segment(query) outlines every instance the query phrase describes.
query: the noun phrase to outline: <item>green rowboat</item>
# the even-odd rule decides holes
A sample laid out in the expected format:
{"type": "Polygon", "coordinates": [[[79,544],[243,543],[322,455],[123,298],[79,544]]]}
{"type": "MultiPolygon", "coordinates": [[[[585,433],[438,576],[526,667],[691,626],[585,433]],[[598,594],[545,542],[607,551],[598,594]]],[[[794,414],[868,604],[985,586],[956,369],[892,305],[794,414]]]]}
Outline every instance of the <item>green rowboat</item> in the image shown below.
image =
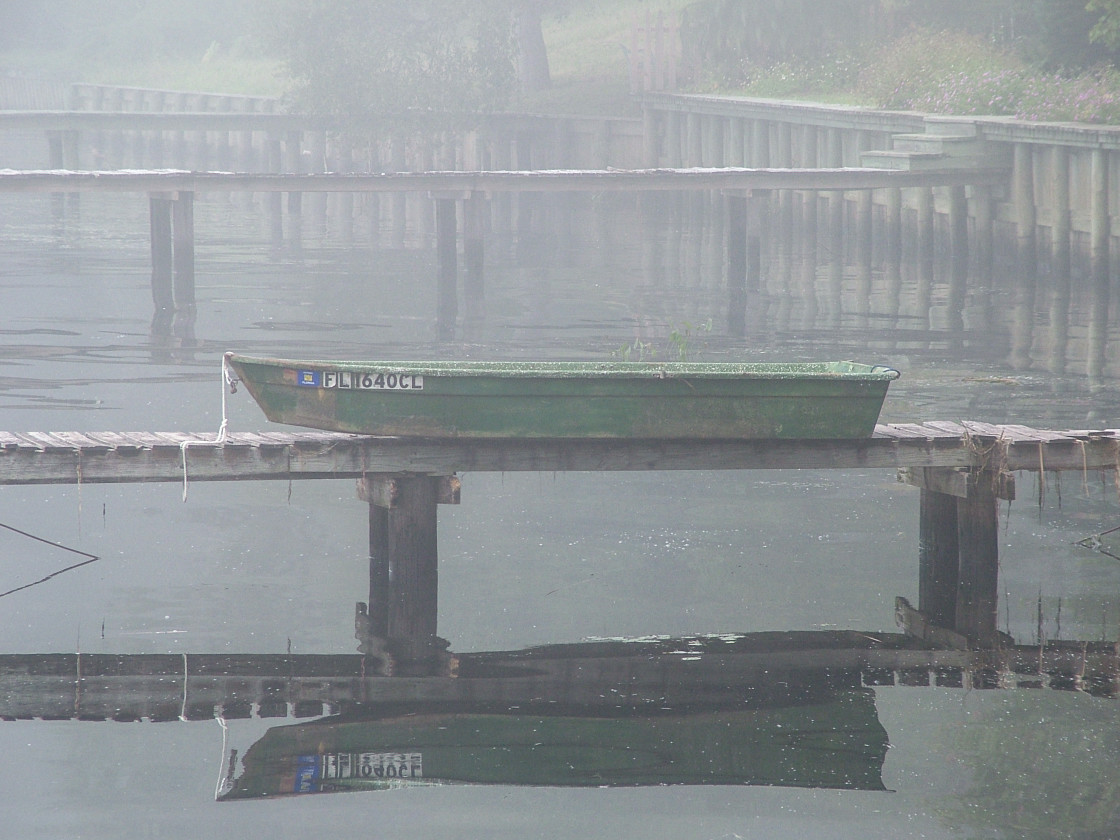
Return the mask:
{"type": "Polygon", "coordinates": [[[774,708],[717,710],[694,714],[659,713],[586,716],[524,712],[492,713],[441,711],[380,717],[373,708],[363,720],[363,710],[303,724],[273,727],[245,753],[242,772],[219,797],[223,801],[283,795],[381,790],[400,786],[456,784],[578,787],[692,785],[753,785],[883,791],[882,769],[889,739],[877,716],[872,689],[850,689],[810,702],[774,708]]]}
{"type": "Polygon", "coordinates": [[[248,357],[228,352],[224,358],[271,421],[316,429],[364,434],[434,438],[830,439],[867,437],[872,433],[890,382],[900,375],[892,368],[844,362],[784,364],[577,362],[457,362],[311,361],[248,357]]]}

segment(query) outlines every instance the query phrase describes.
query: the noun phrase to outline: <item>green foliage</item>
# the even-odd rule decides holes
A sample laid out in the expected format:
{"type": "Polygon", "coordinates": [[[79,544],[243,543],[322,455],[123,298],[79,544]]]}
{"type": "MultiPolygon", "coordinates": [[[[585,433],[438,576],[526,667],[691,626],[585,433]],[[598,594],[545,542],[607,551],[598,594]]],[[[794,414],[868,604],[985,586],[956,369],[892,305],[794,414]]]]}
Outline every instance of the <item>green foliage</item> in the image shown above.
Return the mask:
{"type": "MultiPolygon", "coordinates": [[[[671,326],[665,348],[665,353],[669,361],[678,362],[693,361],[698,351],[694,339],[708,335],[713,330],[713,320],[710,318],[697,326],[685,321],[681,326],[671,326]]],[[[626,362],[653,361],[660,357],[659,347],[653,342],[635,338],[631,343],[621,346],[611,354],[626,362]]]]}
{"type": "Polygon", "coordinates": [[[1093,42],[1105,44],[1113,48],[1120,48],[1120,0],[1088,0],[1086,11],[1100,15],[1090,32],[1090,37],[1093,42]]]}
{"type": "Polygon", "coordinates": [[[451,0],[280,0],[267,4],[271,21],[270,42],[283,58],[294,84],[292,94],[293,106],[308,113],[326,113],[345,118],[351,130],[374,134],[391,123],[395,130],[443,130],[507,103],[515,78],[509,0],[491,0],[465,4],[451,0]]]}
{"type": "Polygon", "coordinates": [[[831,0],[825,4],[811,0],[701,0],[686,9],[682,17],[682,38],[685,64],[698,69],[697,83],[703,86],[727,87],[745,84],[764,70],[782,64],[801,67],[825,61],[837,51],[855,49],[875,33],[867,27],[869,0],[831,0]]]}
{"type": "Polygon", "coordinates": [[[710,317],[707,321],[695,327],[687,321],[680,327],[674,327],[671,331],[669,337],[669,343],[675,352],[676,361],[691,361],[695,348],[692,341],[694,328],[699,335],[705,335],[711,332],[713,325],[713,321],[710,317]]]}
{"type": "Polygon", "coordinates": [[[923,112],[968,115],[1005,115],[1033,121],[1074,121],[1092,123],[1115,123],[1120,120],[1120,73],[1107,67],[1067,76],[1035,70],[1008,50],[999,50],[979,37],[957,32],[935,32],[916,30],[882,50],[860,76],[859,94],[880,107],[918,110],[923,112]]]}
{"type": "MultiPolygon", "coordinates": [[[[891,43],[874,56],[860,75],[858,86],[859,92],[880,107],[920,109],[919,101],[931,99],[931,91],[937,91],[944,80],[963,77],[967,78],[1019,73],[1026,70],[1024,63],[1009,52],[995,48],[979,36],[947,31],[915,30],[891,43]]],[[[983,111],[969,110],[960,113],[1000,113],[1000,111],[983,111]]]]}
{"type": "Polygon", "coordinates": [[[254,0],[121,0],[52,0],[48,2],[12,2],[4,3],[0,39],[0,64],[22,72],[49,76],[70,82],[81,81],[228,92],[276,93],[275,64],[265,56],[255,30],[254,0]]]}

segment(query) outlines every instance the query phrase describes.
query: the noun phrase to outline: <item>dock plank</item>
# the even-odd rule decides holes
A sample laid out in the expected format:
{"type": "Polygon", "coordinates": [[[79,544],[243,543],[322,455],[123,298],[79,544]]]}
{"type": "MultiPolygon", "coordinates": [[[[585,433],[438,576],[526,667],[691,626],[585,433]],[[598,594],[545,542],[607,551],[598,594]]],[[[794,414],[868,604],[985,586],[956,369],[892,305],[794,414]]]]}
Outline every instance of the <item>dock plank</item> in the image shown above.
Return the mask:
{"type": "Polygon", "coordinates": [[[1010,431],[1013,435],[1018,435],[1023,440],[1037,441],[1044,442],[1067,441],[1072,439],[1066,433],[1055,431],[1038,429],[1020,425],[1010,424],[1003,427],[1010,431]]]}
{"type": "Polygon", "coordinates": [[[950,421],[927,421],[923,425],[928,428],[934,430],[938,435],[964,438],[967,434],[967,429],[962,424],[950,421]]]}
{"type": "Polygon", "coordinates": [[[970,436],[981,437],[990,437],[996,439],[1003,437],[1003,427],[997,425],[975,421],[962,421],[962,424],[970,436]]]}
{"type": "Polygon", "coordinates": [[[75,448],[85,453],[99,454],[103,452],[108,451],[109,447],[83,434],[76,432],[55,432],[55,437],[68,443],[75,448]]]}

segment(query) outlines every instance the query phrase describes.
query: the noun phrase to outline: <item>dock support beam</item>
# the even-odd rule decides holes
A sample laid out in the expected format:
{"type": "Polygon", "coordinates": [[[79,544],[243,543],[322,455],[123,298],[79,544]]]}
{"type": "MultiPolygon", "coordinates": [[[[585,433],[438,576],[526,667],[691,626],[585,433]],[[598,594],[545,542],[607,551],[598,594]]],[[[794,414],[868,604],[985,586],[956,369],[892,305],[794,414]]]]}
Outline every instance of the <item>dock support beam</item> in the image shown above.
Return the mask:
{"type": "Polygon", "coordinates": [[[473,191],[463,203],[464,219],[463,225],[464,277],[464,300],[467,320],[475,324],[482,319],[484,311],[485,267],[484,251],[485,218],[489,210],[488,199],[484,194],[473,191]]]}
{"type": "Polygon", "coordinates": [[[900,472],[900,480],[921,488],[919,563],[919,611],[932,627],[957,633],[975,647],[992,647],[997,643],[998,571],[998,499],[1014,499],[1014,482],[1012,474],[986,470],[961,470],[945,468],[909,468],[900,472]]]}
{"type": "Polygon", "coordinates": [[[456,199],[452,197],[436,196],[436,232],[438,264],[437,317],[437,332],[440,340],[449,340],[454,337],[455,325],[458,313],[457,298],[457,278],[458,274],[457,241],[456,199]]]}
{"type": "Polygon", "coordinates": [[[749,284],[748,273],[748,218],[749,198],[739,194],[728,194],[726,198],[728,225],[726,237],[726,262],[728,302],[727,329],[729,336],[742,338],[745,334],[745,324],[747,289],[749,284]]]}
{"type": "Polygon", "coordinates": [[[176,312],[192,322],[195,306],[195,274],[193,192],[150,193],[150,240],[152,267],[151,283],[155,313],[153,324],[168,325],[176,312]]]}
{"type": "Polygon", "coordinates": [[[369,504],[369,633],[386,640],[388,649],[400,662],[425,660],[442,647],[437,637],[438,572],[437,536],[437,504],[458,504],[460,480],[453,476],[368,474],[358,482],[358,496],[369,504]]]}

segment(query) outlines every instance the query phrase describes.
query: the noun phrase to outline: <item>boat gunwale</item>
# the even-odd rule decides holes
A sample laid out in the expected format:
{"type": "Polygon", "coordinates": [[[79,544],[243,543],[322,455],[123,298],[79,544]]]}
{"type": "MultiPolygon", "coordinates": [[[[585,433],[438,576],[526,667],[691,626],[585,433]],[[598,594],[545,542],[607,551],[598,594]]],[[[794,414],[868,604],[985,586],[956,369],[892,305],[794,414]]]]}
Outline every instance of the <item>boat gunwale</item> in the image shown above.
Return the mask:
{"type": "Polygon", "coordinates": [[[228,363],[295,369],[326,369],[411,374],[438,377],[517,379],[659,379],[682,378],[773,380],[837,380],[887,382],[900,378],[899,371],[884,365],[871,365],[845,361],[799,363],[745,362],[646,362],[590,361],[457,361],[373,360],[369,361],[305,359],[247,356],[227,351],[225,358],[228,363]]]}

